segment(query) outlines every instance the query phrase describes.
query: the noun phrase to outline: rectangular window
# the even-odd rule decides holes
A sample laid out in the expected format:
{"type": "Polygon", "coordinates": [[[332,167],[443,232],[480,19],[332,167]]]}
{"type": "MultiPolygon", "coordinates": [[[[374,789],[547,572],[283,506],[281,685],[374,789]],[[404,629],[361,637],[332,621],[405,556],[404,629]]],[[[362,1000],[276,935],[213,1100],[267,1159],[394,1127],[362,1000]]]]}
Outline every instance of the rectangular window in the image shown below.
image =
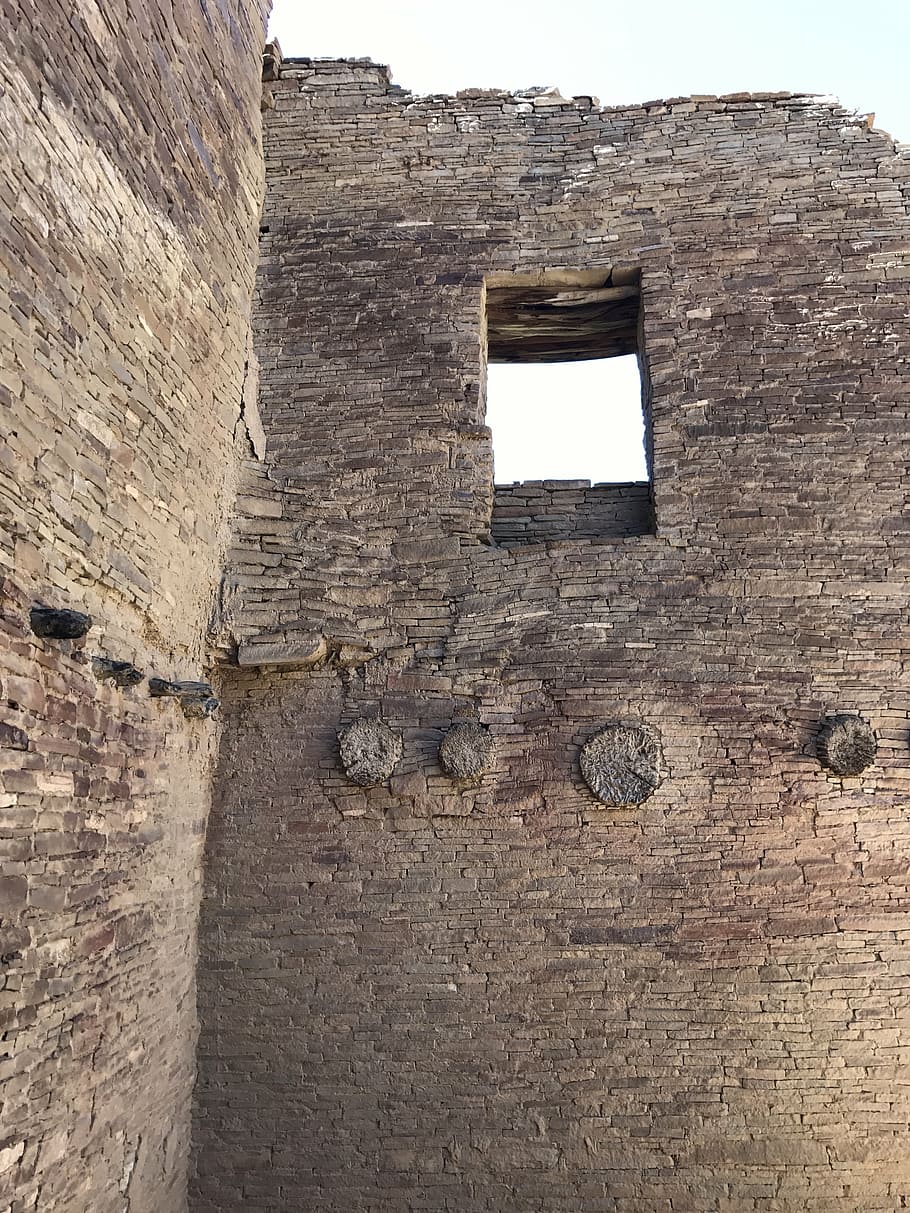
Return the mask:
{"type": "Polygon", "coordinates": [[[638,357],[630,354],[614,358],[538,364],[492,364],[488,366],[486,422],[494,436],[494,476],[497,484],[543,479],[573,480],[582,478],[594,482],[648,481],[638,357]]]}
{"type": "Polygon", "coordinates": [[[493,433],[495,481],[493,539],[504,545],[583,537],[618,537],[654,533],[650,475],[649,393],[641,352],[640,276],[638,270],[622,270],[535,275],[531,279],[491,277],[486,287],[487,422],[493,433]]]}

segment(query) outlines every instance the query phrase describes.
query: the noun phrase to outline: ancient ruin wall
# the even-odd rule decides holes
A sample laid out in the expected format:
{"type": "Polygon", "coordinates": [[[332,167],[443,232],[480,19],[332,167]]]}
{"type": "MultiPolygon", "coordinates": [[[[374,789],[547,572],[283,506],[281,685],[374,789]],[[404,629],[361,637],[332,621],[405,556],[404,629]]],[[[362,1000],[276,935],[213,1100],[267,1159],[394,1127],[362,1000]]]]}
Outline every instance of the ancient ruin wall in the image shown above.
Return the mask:
{"type": "Polygon", "coordinates": [[[220,570],[226,508],[236,480],[234,449],[247,446],[239,422],[262,175],[259,118],[263,16],[259,0],[148,2],[5,2],[0,3],[0,465],[0,573],[2,577],[0,979],[0,1208],[9,1213],[177,1213],[185,1207],[189,1096],[193,1077],[195,926],[215,735],[213,722],[186,719],[173,699],[150,699],[147,681],[130,689],[96,678],[92,655],[133,663],[148,676],[202,678],[206,633],[220,570]],[[87,611],[95,621],[84,640],[39,639],[28,627],[34,603],[87,611]]]}
{"type": "Polygon", "coordinates": [[[248,467],[224,611],[240,665],[226,678],[227,724],[209,840],[201,956],[195,1210],[547,1213],[687,1211],[889,1213],[910,1203],[907,1137],[910,1044],[906,466],[907,163],[890,141],[827,100],[801,96],[703,98],[609,110],[544,94],[412,98],[373,65],[299,62],[286,67],[269,120],[258,315],[267,462],[248,467]],[[641,272],[644,365],[652,397],[655,533],[491,545],[491,439],[483,424],[484,290],[517,274],[536,281],[556,269],[613,281],[641,272]],[[858,775],[839,775],[820,763],[819,723],[832,712],[862,713],[878,736],[874,762],[858,775]],[[495,744],[488,766],[469,781],[445,773],[439,744],[458,720],[480,721],[495,744]],[[628,796],[648,780],[660,786],[643,802],[610,809],[588,790],[628,796]],[[338,732],[380,716],[388,730],[346,734],[344,773],[338,732]],[[636,780],[615,769],[616,753],[638,764],[636,780]]]}

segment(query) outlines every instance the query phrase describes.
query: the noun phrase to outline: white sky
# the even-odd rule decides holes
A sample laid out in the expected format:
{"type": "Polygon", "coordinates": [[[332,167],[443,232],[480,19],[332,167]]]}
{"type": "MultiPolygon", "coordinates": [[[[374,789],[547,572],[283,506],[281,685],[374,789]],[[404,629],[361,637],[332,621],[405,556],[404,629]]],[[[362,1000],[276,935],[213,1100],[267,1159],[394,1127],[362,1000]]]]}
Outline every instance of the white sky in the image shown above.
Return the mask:
{"type": "MultiPolygon", "coordinates": [[[[467,87],[512,88],[555,84],[565,96],[594,95],[606,106],[693,94],[783,90],[837,95],[847,107],[876,114],[876,126],[910,143],[910,89],[907,64],[910,50],[910,0],[879,0],[870,4],[830,0],[604,0],[459,0],[447,4],[424,0],[358,0],[317,6],[305,0],[275,0],[269,29],[287,56],[367,57],[391,66],[395,82],[416,93],[451,93],[467,87]]],[[[628,378],[627,359],[565,366],[575,383],[554,388],[551,374],[535,388],[527,379],[552,368],[516,366],[492,367],[487,421],[493,426],[497,481],[544,478],[636,479],[641,477],[640,437],[633,426],[606,439],[596,432],[603,400],[617,400],[628,378]],[[578,379],[592,380],[608,375],[608,385],[594,388],[588,423],[570,422],[565,408],[582,397],[578,379]],[[573,460],[557,453],[557,438],[564,433],[584,435],[573,460]],[[614,458],[629,439],[638,465],[614,458]],[[549,426],[554,396],[560,399],[559,427],[549,426]],[[513,415],[516,438],[508,435],[508,413],[513,415]]]]}
{"type": "Polygon", "coordinates": [[[635,355],[607,359],[553,364],[490,364],[488,370],[486,423],[492,428],[494,443],[494,476],[496,483],[545,479],[587,479],[597,482],[617,482],[647,479],[639,372],[635,355]]]}

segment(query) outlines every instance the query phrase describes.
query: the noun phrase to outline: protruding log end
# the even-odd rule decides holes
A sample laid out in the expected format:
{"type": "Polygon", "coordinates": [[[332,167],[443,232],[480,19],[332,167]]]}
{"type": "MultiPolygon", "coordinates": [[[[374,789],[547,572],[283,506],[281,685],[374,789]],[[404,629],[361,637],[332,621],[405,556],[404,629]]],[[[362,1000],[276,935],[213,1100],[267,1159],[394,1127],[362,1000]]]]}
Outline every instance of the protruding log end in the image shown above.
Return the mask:
{"type": "Polygon", "coordinates": [[[92,618],[87,614],[69,609],[59,609],[40,606],[33,606],[30,612],[30,626],[33,633],[41,638],[58,640],[82,638],[92,626],[92,618]]]}

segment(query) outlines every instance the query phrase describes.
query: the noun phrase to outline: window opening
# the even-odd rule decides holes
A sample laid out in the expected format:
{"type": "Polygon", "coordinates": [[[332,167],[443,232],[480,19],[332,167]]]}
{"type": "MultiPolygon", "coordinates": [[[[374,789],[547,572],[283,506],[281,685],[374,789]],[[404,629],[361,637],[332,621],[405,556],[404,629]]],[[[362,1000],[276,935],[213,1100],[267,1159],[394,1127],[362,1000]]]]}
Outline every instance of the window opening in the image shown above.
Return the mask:
{"type": "Polygon", "coordinates": [[[531,278],[502,276],[488,280],[486,294],[487,387],[487,422],[493,433],[495,491],[493,537],[502,542],[501,521],[509,515],[508,536],[517,543],[582,534],[627,535],[653,532],[650,484],[649,392],[641,354],[640,271],[625,269],[611,271],[543,273],[531,278]]]}
{"type": "Polygon", "coordinates": [[[494,481],[499,484],[530,480],[556,479],[563,480],[585,479],[594,482],[648,481],[639,366],[637,356],[629,354],[611,358],[547,364],[493,364],[488,366],[486,423],[492,430],[494,445],[494,481]]]}

